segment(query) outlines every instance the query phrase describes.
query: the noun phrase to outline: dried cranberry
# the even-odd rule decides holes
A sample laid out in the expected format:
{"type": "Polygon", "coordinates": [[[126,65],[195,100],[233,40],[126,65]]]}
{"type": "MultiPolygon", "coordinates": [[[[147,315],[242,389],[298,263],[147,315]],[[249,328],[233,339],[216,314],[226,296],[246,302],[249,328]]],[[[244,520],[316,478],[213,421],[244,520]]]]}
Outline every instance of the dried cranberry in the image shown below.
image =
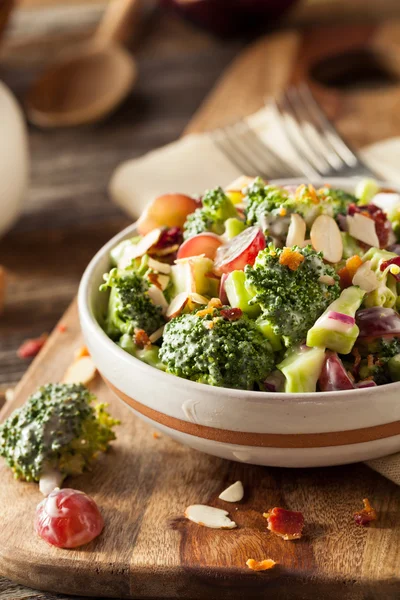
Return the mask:
{"type": "Polygon", "coordinates": [[[18,356],[23,359],[28,358],[32,358],[36,356],[40,351],[45,344],[47,340],[47,334],[43,334],[39,338],[26,340],[22,343],[17,352],[18,356]]]}
{"type": "Polygon", "coordinates": [[[220,315],[225,319],[231,321],[235,321],[241,318],[243,313],[241,309],[239,308],[228,308],[230,309],[225,309],[221,310],[220,315]]]}
{"type": "Polygon", "coordinates": [[[370,522],[377,520],[377,513],[375,509],[370,505],[369,499],[363,499],[364,507],[361,511],[354,513],[353,517],[356,524],[364,527],[369,526],[370,522]]]}
{"type": "Polygon", "coordinates": [[[174,227],[166,229],[163,230],[157,243],[154,247],[154,249],[161,249],[172,246],[177,245],[181,245],[183,241],[183,235],[182,230],[178,227],[174,227]]]}

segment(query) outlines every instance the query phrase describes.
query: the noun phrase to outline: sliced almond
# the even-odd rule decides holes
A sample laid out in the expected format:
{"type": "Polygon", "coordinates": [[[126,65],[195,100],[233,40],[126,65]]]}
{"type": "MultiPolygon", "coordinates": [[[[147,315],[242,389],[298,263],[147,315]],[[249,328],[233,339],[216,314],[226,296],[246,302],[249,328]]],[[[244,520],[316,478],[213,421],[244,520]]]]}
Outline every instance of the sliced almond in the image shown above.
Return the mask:
{"type": "Polygon", "coordinates": [[[325,260],[332,263],[337,263],[342,259],[343,251],[343,242],[339,227],[336,222],[331,216],[325,215],[320,215],[315,220],[311,228],[310,235],[312,245],[315,250],[322,253],[325,260]]]}
{"type": "Polygon", "coordinates": [[[189,296],[190,300],[195,303],[198,304],[202,305],[204,304],[208,304],[209,300],[204,296],[200,294],[196,293],[190,293],[189,296]]]}
{"type": "Polygon", "coordinates": [[[228,192],[241,192],[246,188],[251,185],[252,185],[256,178],[243,175],[241,176],[240,176],[232,182],[227,186],[225,187],[225,191],[228,192]]]}
{"type": "Polygon", "coordinates": [[[379,248],[379,240],[376,231],[374,220],[356,212],[353,216],[347,215],[348,232],[354,238],[371,246],[379,248]]]}
{"type": "Polygon", "coordinates": [[[371,292],[379,287],[380,283],[375,272],[371,268],[371,261],[367,261],[359,267],[354,276],[352,280],[352,284],[358,286],[367,293],[371,292]]]}
{"type": "Polygon", "coordinates": [[[95,378],[97,371],[95,364],[90,356],[83,356],[71,364],[64,375],[62,382],[65,383],[81,383],[86,386],[89,383],[95,378]]]}
{"type": "Polygon", "coordinates": [[[227,511],[205,505],[190,505],[185,512],[185,517],[193,522],[206,527],[216,529],[233,529],[237,527],[237,524],[229,518],[229,514],[227,511]]]}
{"type": "Polygon", "coordinates": [[[148,266],[156,272],[164,274],[169,275],[171,271],[171,267],[169,264],[158,261],[151,257],[149,257],[148,262],[148,266]]]}
{"type": "Polygon", "coordinates": [[[286,241],[286,246],[289,247],[296,245],[301,247],[304,242],[305,238],[306,230],[306,223],[302,217],[296,213],[291,214],[291,218],[287,236],[286,241]]]}
{"type": "Polygon", "coordinates": [[[318,281],[321,283],[328,285],[334,285],[335,283],[335,279],[331,276],[327,275],[323,275],[319,277],[318,281]]]}
{"type": "Polygon", "coordinates": [[[243,485],[241,481],[237,481],[226,489],[219,495],[219,499],[228,502],[240,502],[243,498],[244,494],[244,490],[243,485]]]}
{"type": "Polygon", "coordinates": [[[162,307],[161,308],[164,315],[167,310],[168,306],[168,304],[163,293],[157,286],[153,285],[151,285],[148,290],[147,293],[154,305],[162,307]]]}
{"type": "Polygon", "coordinates": [[[173,244],[175,245],[168,246],[164,248],[158,249],[153,253],[160,257],[175,253],[178,250],[179,246],[178,244],[173,244]]]}
{"type": "Polygon", "coordinates": [[[153,333],[149,336],[149,339],[152,344],[162,337],[164,331],[164,327],[166,326],[163,326],[159,328],[153,333]]]}
{"type": "Polygon", "coordinates": [[[4,310],[5,300],[7,282],[6,279],[6,273],[5,269],[1,266],[0,267],[0,316],[4,310]]]}
{"type": "Polygon", "coordinates": [[[154,229],[146,235],[136,244],[127,247],[119,263],[119,267],[123,269],[129,266],[132,260],[140,257],[147,253],[149,249],[153,246],[159,241],[162,231],[162,229],[158,228],[154,229]]]}
{"type": "Polygon", "coordinates": [[[177,316],[182,312],[189,300],[189,296],[187,292],[183,292],[179,294],[171,301],[165,314],[165,316],[169,319],[175,318],[177,316]]]}

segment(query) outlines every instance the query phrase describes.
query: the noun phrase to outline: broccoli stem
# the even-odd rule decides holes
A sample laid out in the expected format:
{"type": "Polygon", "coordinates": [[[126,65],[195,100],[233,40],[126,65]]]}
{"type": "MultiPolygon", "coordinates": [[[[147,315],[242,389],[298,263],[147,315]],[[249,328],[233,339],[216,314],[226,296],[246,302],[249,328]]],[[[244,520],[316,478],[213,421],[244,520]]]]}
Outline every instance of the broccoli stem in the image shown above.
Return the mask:
{"type": "Polygon", "coordinates": [[[335,312],[343,314],[354,318],[356,311],[360,306],[365,294],[365,292],[355,285],[343,290],[339,297],[333,302],[330,305],[308,332],[307,339],[307,345],[311,347],[316,347],[327,348],[341,354],[347,354],[351,351],[359,333],[359,328],[355,323],[352,325],[347,325],[338,320],[329,318],[328,313],[335,312]]]}
{"type": "Polygon", "coordinates": [[[316,347],[314,348],[293,348],[288,351],[284,360],[276,366],[284,375],[286,379],[285,384],[285,393],[306,393],[315,392],[317,384],[325,359],[325,348],[316,347]]]}
{"type": "Polygon", "coordinates": [[[225,221],[225,236],[228,240],[233,238],[240,234],[246,228],[246,224],[238,218],[232,217],[225,221]]]}
{"type": "Polygon", "coordinates": [[[260,314],[261,310],[258,304],[250,304],[253,296],[246,285],[246,277],[244,271],[233,271],[228,276],[225,282],[225,289],[230,305],[235,308],[239,308],[250,317],[255,318],[260,314]]]}

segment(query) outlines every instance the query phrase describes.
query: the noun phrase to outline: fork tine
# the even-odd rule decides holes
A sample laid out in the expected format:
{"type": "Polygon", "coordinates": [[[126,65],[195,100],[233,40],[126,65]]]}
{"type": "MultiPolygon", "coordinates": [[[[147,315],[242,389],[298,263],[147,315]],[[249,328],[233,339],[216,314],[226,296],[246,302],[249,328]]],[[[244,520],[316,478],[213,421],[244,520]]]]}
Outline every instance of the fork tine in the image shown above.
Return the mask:
{"type": "Polygon", "coordinates": [[[298,139],[293,134],[293,129],[288,125],[286,117],[287,113],[284,107],[282,107],[279,101],[275,98],[270,104],[275,113],[277,119],[285,136],[296,155],[297,162],[300,169],[307,178],[311,180],[317,178],[319,178],[320,174],[314,167],[308,159],[304,157],[303,150],[299,144],[298,139]]]}
{"type": "MultiPolygon", "coordinates": [[[[243,143],[243,139],[239,139],[236,132],[238,124],[234,124],[234,125],[227,127],[225,131],[227,138],[235,149],[235,151],[243,157],[244,157],[248,164],[252,165],[252,168],[256,171],[252,174],[263,176],[262,177],[267,179],[270,178],[273,172],[273,168],[268,164],[269,170],[267,174],[265,161],[260,161],[257,156],[254,156],[251,151],[246,144],[243,143]]],[[[240,122],[239,125],[240,128],[240,122]]]]}
{"type": "MultiPolygon", "coordinates": [[[[240,127],[242,135],[245,136],[248,149],[263,162],[264,166],[267,160],[273,172],[274,177],[291,176],[297,176],[298,172],[290,164],[285,161],[268,146],[260,137],[255,130],[251,128],[245,120],[243,120],[237,124],[238,129],[240,127]]],[[[273,175],[271,171],[270,176],[273,175]]]]}
{"type": "Polygon", "coordinates": [[[298,89],[305,103],[308,107],[310,112],[314,117],[314,121],[317,121],[326,139],[337,154],[348,166],[354,168],[361,162],[356,155],[343,140],[334,126],[324,113],[312,94],[311,90],[306,83],[301,83],[298,89]]]}
{"type": "Polygon", "coordinates": [[[241,173],[248,173],[250,177],[258,174],[254,172],[253,167],[249,167],[247,161],[243,162],[243,158],[240,154],[238,155],[232,147],[228,140],[224,129],[219,129],[211,132],[211,138],[215,144],[234,166],[236,166],[241,173]]]}
{"type": "Polygon", "coordinates": [[[305,138],[318,156],[319,165],[319,170],[325,175],[332,171],[339,171],[347,165],[334,150],[325,138],[324,133],[320,131],[319,123],[315,123],[313,111],[309,109],[309,106],[297,87],[293,86],[288,89],[287,95],[290,99],[291,105],[296,114],[305,138]]]}

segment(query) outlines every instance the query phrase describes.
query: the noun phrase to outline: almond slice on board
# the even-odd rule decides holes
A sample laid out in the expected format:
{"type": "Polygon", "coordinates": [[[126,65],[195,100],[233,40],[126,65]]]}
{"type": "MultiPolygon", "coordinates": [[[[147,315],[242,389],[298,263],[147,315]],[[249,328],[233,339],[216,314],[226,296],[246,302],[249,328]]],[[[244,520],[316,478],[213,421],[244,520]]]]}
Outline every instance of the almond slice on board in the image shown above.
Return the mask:
{"type": "Polygon", "coordinates": [[[95,364],[90,356],[84,356],[73,362],[71,365],[70,365],[65,373],[63,378],[62,383],[71,383],[87,385],[89,383],[96,377],[97,371],[95,364]]]}
{"type": "Polygon", "coordinates": [[[227,511],[209,506],[208,505],[197,505],[192,505],[186,508],[185,513],[185,517],[195,523],[209,528],[218,529],[233,529],[237,527],[237,524],[229,518],[227,511]]]}
{"type": "Polygon", "coordinates": [[[228,502],[240,502],[243,498],[244,494],[244,490],[243,485],[241,481],[237,481],[226,489],[219,495],[219,499],[228,502]]]}
{"type": "Polygon", "coordinates": [[[342,259],[343,251],[343,242],[339,227],[336,222],[331,216],[325,215],[320,215],[315,220],[311,228],[310,235],[313,248],[317,251],[322,253],[325,260],[331,263],[337,263],[342,259]]]}
{"type": "Polygon", "coordinates": [[[291,247],[295,245],[301,247],[305,240],[306,228],[306,223],[302,217],[296,213],[292,213],[290,223],[286,240],[286,246],[291,247]]]}

